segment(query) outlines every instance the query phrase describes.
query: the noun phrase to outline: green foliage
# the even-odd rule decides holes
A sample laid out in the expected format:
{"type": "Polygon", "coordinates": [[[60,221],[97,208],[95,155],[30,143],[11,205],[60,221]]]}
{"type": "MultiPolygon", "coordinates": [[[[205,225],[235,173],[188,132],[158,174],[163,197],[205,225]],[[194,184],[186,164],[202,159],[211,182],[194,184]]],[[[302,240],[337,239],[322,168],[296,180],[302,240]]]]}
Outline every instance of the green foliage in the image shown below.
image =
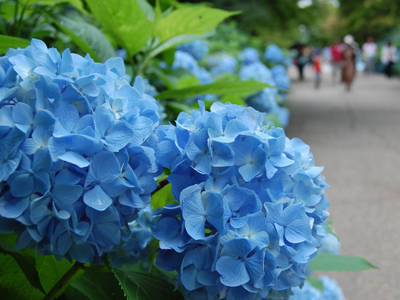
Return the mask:
{"type": "Polygon", "coordinates": [[[164,205],[173,203],[178,204],[178,203],[173,196],[171,190],[171,184],[168,184],[154,194],[152,195],[151,202],[150,206],[151,205],[153,209],[161,209],[164,205]]]}
{"type": "Polygon", "coordinates": [[[10,36],[0,35],[0,54],[5,54],[9,49],[10,48],[18,48],[18,47],[22,48],[26,47],[31,43],[27,40],[10,36]]]}
{"type": "Polygon", "coordinates": [[[163,42],[173,37],[184,35],[200,35],[208,32],[214,29],[221,22],[228,17],[238,14],[240,12],[227,12],[222,10],[204,7],[185,7],[174,11],[173,11],[164,18],[163,17],[156,19],[154,26],[154,35],[159,38],[160,42],[163,42]]]}
{"type": "Polygon", "coordinates": [[[174,286],[161,278],[149,273],[135,271],[131,271],[120,269],[115,268],[114,271],[126,295],[128,300],[153,300],[157,299],[170,300],[178,300],[183,298],[179,291],[174,291],[174,286]]]}
{"type": "Polygon", "coordinates": [[[68,31],[63,31],[70,36],[77,45],[82,50],[92,55],[95,55],[95,57],[91,57],[97,61],[103,62],[107,60],[108,58],[117,56],[108,38],[96,27],[86,22],[82,19],[75,18],[75,19],[60,16],[60,24],[64,27],[68,29],[68,31]],[[77,37],[79,40],[78,42],[77,37]]]}
{"type": "MultiPolygon", "coordinates": [[[[0,281],[0,293],[4,299],[23,300],[32,300],[41,299],[44,297],[44,293],[34,287],[24,274],[24,273],[18,264],[11,256],[0,254],[0,272],[1,276],[0,281]]],[[[58,262],[53,256],[38,256],[36,259],[36,267],[43,289],[47,294],[53,287],[72,266],[69,262],[64,259],[58,262]]],[[[35,255],[33,250],[24,250],[24,254],[33,256],[35,255]]],[[[62,289],[57,292],[62,293],[64,289],[62,289]]],[[[81,273],[74,276],[78,277],[81,273]]]]}
{"type": "Polygon", "coordinates": [[[324,287],[323,283],[319,279],[312,277],[307,277],[307,279],[305,280],[309,281],[312,286],[317,289],[321,291],[323,291],[324,287]]]}
{"type": "Polygon", "coordinates": [[[368,36],[372,36],[378,38],[386,37],[387,33],[393,28],[398,25],[398,17],[400,13],[400,2],[396,0],[363,0],[355,2],[348,0],[340,0],[339,13],[340,11],[340,17],[344,19],[344,32],[353,34],[358,42],[364,42],[368,36]]]}
{"type": "Polygon", "coordinates": [[[41,4],[52,7],[59,3],[66,3],[72,6],[82,13],[87,15],[87,11],[84,9],[83,4],[81,0],[19,0],[19,3],[24,6],[30,6],[36,4],[41,4]]]}
{"type": "Polygon", "coordinates": [[[324,228],[327,232],[328,233],[333,235],[337,237],[339,241],[340,239],[333,230],[333,222],[331,221],[327,221],[327,225],[325,226],[324,227],[324,228]]]}
{"type": "Polygon", "coordinates": [[[226,94],[239,94],[255,92],[261,90],[265,88],[275,88],[272,86],[261,82],[255,81],[230,81],[226,82],[217,82],[209,84],[191,87],[182,89],[170,90],[165,91],[156,96],[157,99],[177,98],[181,97],[192,96],[200,94],[215,94],[219,95],[226,94]]]}
{"type": "Polygon", "coordinates": [[[333,271],[337,272],[350,271],[359,271],[372,268],[377,269],[377,267],[373,265],[366,260],[360,257],[352,256],[347,256],[337,255],[326,253],[319,253],[316,257],[310,264],[310,271],[333,271]]]}
{"type": "Polygon", "coordinates": [[[38,273],[35,267],[36,261],[34,257],[28,254],[24,253],[20,251],[17,251],[7,243],[0,238],[0,253],[6,254],[12,256],[19,266],[24,274],[31,285],[39,290],[43,293],[45,293],[40,281],[38,273]]]}
{"type": "Polygon", "coordinates": [[[69,36],[76,45],[77,46],[84,52],[88,53],[94,61],[99,62],[101,61],[94,50],[82,39],[76,34],[65,26],[57,22],[53,23],[62,31],[69,36]]]}
{"type": "Polygon", "coordinates": [[[112,272],[85,272],[85,274],[72,284],[71,287],[70,293],[74,292],[74,289],[77,290],[91,300],[96,300],[100,299],[105,300],[121,300],[126,299],[120,285],[118,280],[112,272]]]}
{"type": "Polygon", "coordinates": [[[128,55],[132,56],[141,50],[146,44],[150,36],[151,36],[153,24],[147,17],[136,0],[117,1],[111,0],[87,0],[87,2],[93,15],[101,24],[108,35],[115,39],[116,43],[128,51],[128,55]]]}

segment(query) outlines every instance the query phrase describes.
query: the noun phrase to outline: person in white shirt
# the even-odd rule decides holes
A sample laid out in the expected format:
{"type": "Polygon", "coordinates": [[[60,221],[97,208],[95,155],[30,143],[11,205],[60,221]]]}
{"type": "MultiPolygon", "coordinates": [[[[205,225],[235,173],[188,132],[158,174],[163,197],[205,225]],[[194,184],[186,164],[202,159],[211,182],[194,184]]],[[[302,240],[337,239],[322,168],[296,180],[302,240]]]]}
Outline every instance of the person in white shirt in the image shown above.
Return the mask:
{"type": "Polygon", "coordinates": [[[374,42],[374,40],[372,37],[368,37],[367,42],[363,44],[362,49],[362,54],[365,64],[365,72],[367,75],[371,75],[374,71],[375,65],[375,59],[377,52],[377,46],[374,42]]]}
{"type": "Polygon", "coordinates": [[[392,75],[393,66],[394,64],[397,60],[397,49],[396,47],[392,45],[391,40],[388,40],[387,45],[383,46],[381,56],[381,62],[386,65],[384,70],[386,75],[390,78],[392,75]]]}

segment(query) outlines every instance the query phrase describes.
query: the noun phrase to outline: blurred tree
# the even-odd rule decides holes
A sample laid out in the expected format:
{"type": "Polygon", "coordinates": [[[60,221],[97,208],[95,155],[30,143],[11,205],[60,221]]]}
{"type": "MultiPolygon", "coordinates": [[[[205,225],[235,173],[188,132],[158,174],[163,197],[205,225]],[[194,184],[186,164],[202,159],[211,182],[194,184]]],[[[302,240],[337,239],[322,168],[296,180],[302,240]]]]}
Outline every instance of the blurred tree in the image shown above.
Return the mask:
{"type": "MultiPolygon", "coordinates": [[[[336,7],[332,4],[332,0],[307,0],[303,6],[299,1],[289,0],[272,1],[264,0],[248,0],[244,1],[240,0],[210,0],[214,7],[231,11],[240,10],[243,14],[233,17],[239,22],[239,27],[251,34],[260,36],[268,43],[275,43],[284,47],[288,47],[295,41],[300,41],[304,43],[312,43],[315,45],[321,45],[327,42],[326,34],[323,33],[324,29],[325,20],[329,19],[336,11],[336,7]]],[[[203,0],[188,0],[183,2],[199,3],[203,0]]]]}
{"type": "Polygon", "coordinates": [[[340,4],[339,10],[340,14],[344,21],[344,29],[349,33],[354,35],[359,42],[364,42],[368,36],[372,36],[376,38],[382,38],[388,35],[391,30],[399,24],[400,4],[400,0],[361,0],[357,1],[349,0],[339,0],[340,4]]]}

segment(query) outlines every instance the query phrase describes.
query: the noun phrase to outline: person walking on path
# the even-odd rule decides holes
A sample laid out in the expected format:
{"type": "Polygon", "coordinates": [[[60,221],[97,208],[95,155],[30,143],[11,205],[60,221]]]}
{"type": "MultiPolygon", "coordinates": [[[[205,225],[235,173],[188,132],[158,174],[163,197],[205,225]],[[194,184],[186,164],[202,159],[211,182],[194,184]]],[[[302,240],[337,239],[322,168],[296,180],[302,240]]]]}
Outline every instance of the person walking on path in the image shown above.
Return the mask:
{"type": "Polygon", "coordinates": [[[322,68],[321,66],[322,62],[321,55],[321,50],[317,48],[314,53],[312,61],[313,61],[313,68],[315,72],[315,88],[318,89],[320,85],[321,79],[322,68]]]}
{"type": "Polygon", "coordinates": [[[362,54],[365,64],[365,74],[370,75],[372,75],[374,71],[375,65],[375,59],[377,52],[377,46],[374,42],[374,40],[372,37],[368,37],[367,42],[363,44],[362,49],[362,54]]]}
{"type": "Polygon", "coordinates": [[[347,35],[344,37],[345,47],[345,48],[343,52],[343,59],[342,78],[342,82],[345,83],[347,91],[351,91],[351,86],[353,82],[355,75],[356,71],[355,64],[355,55],[354,46],[353,46],[355,42],[353,36],[351,35],[347,35]]]}
{"type": "Polygon", "coordinates": [[[341,74],[342,69],[343,55],[342,56],[343,50],[343,46],[340,41],[339,39],[336,39],[334,43],[331,47],[331,54],[332,74],[332,78],[334,82],[336,82],[339,75],[337,74],[341,74]]]}
{"type": "Polygon", "coordinates": [[[298,70],[299,75],[299,79],[301,82],[304,78],[303,72],[304,66],[307,64],[307,60],[304,53],[305,45],[304,45],[300,43],[296,43],[290,48],[296,51],[296,56],[294,60],[294,64],[295,64],[298,70]]]}
{"type": "Polygon", "coordinates": [[[394,64],[397,60],[397,49],[394,45],[393,47],[391,40],[387,40],[387,45],[383,46],[381,56],[381,61],[385,66],[384,72],[389,78],[392,76],[393,66],[394,64]]]}

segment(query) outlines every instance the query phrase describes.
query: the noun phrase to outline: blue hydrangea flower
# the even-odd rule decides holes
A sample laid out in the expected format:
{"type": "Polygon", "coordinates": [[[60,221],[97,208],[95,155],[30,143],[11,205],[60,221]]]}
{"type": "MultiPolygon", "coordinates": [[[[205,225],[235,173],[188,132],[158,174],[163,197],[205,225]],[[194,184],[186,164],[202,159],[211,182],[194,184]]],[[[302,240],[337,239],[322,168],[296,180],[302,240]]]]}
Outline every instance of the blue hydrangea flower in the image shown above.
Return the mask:
{"type": "Polygon", "coordinates": [[[130,86],[125,77],[125,67],[122,58],[111,58],[104,63],[96,63],[88,56],[82,57],[67,50],[61,54],[54,48],[48,48],[42,41],[34,39],[26,49],[10,49],[5,56],[0,58],[0,179],[1,183],[0,202],[0,222],[15,221],[15,230],[19,235],[17,248],[35,248],[38,253],[44,255],[52,254],[59,258],[73,259],[87,263],[116,248],[129,230],[129,222],[135,218],[140,210],[148,205],[151,193],[156,187],[155,177],[162,171],[156,163],[155,154],[158,150],[154,130],[159,124],[158,107],[154,98],[145,93],[145,84],[141,78],[136,78],[134,85],[130,86]]]}
{"type": "Polygon", "coordinates": [[[242,63],[244,65],[249,65],[255,63],[260,62],[260,58],[259,55],[258,50],[254,48],[244,48],[239,54],[239,59],[242,63]]]}
{"type": "Polygon", "coordinates": [[[195,41],[181,45],[177,46],[177,49],[181,51],[186,52],[188,53],[198,61],[201,60],[207,55],[208,51],[208,46],[206,42],[202,40],[195,40],[195,41]]]}
{"type": "Polygon", "coordinates": [[[125,265],[129,265],[137,263],[141,263],[144,268],[148,268],[149,244],[152,239],[158,217],[153,216],[153,209],[148,205],[147,207],[139,211],[137,219],[129,223],[129,227],[121,232],[121,236],[122,242],[116,249],[109,253],[109,257],[111,262],[114,267],[119,267],[125,265]]]}
{"type": "Polygon", "coordinates": [[[235,74],[236,72],[236,68],[238,64],[238,62],[236,58],[228,54],[221,52],[222,53],[218,53],[208,56],[207,59],[207,64],[210,70],[212,76],[215,76],[227,73],[230,74],[235,74]]]}
{"type": "Polygon", "coordinates": [[[213,103],[209,112],[205,110],[203,102],[199,102],[201,111],[180,114],[176,121],[176,127],[171,125],[159,127],[157,131],[160,148],[157,163],[173,170],[168,178],[172,188],[172,192],[179,205],[169,205],[154,213],[161,216],[153,235],[159,240],[160,251],[156,262],[162,269],[178,271],[177,279],[188,299],[287,299],[292,295],[291,288],[302,285],[306,277],[309,261],[315,257],[325,232],[324,227],[329,203],[323,191],[328,187],[321,173],[322,168],[316,167],[308,146],[297,139],[289,140],[282,129],[264,125],[265,115],[253,109],[230,104],[213,103]]]}
{"type": "Polygon", "coordinates": [[[264,54],[264,58],[268,61],[275,62],[279,62],[283,63],[285,59],[285,58],[282,51],[279,46],[278,46],[274,44],[270,44],[266,49],[264,54]]]}
{"type": "Polygon", "coordinates": [[[340,251],[340,242],[338,238],[334,235],[330,233],[328,233],[320,240],[321,246],[320,251],[325,253],[329,253],[337,255],[339,255],[340,251]]]}
{"type": "MultiPolygon", "coordinates": [[[[172,69],[177,69],[182,68],[188,71],[193,75],[198,78],[200,84],[209,84],[213,82],[212,76],[206,69],[199,66],[198,63],[189,53],[178,50],[175,52],[174,61],[172,65],[172,69]]],[[[192,103],[199,99],[209,100],[212,101],[216,100],[216,96],[211,94],[205,95],[196,95],[193,99],[189,100],[189,103],[192,103]]]]}
{"type": "Polygon", "coordinates": [[[292,289],[294,294],[290,299],[299,300],[345,300],[343,292],[337,282],[327,276],[320,276],[318,279],[322,282],[323,286],[323,290],[322,291],[314,287],[307,280],[302,288],[297,287],[292,289]]]}
{"type": "Polygon", "coordinates": [[[254,63],[247,65],[242,65],[239,74],[241,80],[251,80],[251,79],[275,86],[275,82],[273,78],[273,74],[271,70],[261,62],[254,62],[254,63]]]}
{"type": "Polygon", "coordinates": [[[332,300],[345,300],[344,294],[342,290],[336,281],[327,276],[320,276],[319,278],[322,282],[324,286],[324,290],[323,290],[321,299],[332,300]]]}
{"type": "Polygon", "coordinates": [[[276,65],[271,68],[276,86],[283,89],[287,89],[286,90],[290,88],[290,80],[287,74],[286,68],[282,65],[276,65]]]}

